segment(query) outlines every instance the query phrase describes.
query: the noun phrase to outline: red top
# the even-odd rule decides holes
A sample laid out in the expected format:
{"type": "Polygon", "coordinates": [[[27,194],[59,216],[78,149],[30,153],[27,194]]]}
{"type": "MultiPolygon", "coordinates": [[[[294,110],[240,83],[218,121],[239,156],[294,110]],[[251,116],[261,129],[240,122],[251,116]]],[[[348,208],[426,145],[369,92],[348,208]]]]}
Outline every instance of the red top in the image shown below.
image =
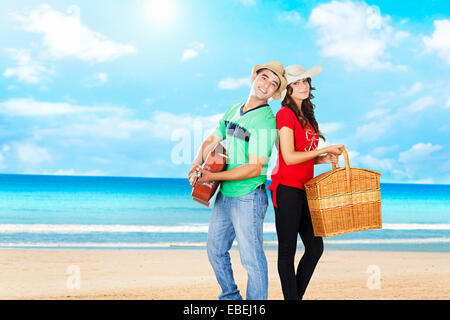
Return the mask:
{"type": "MultiPolygon", "coordinates": [[[[304,183],[314,177],[314,158],[305,162],[293,165],[287,165],[284,161],[279,147],[277,163],[271,174],[272,182],[269,188],[272,192],[273,205],[277,208],[276,195],[278,184],[304,189],[304,183]]],[[[277,130],[281,130],[284,126],[292,129],[294,133],[294,143],[295,151],[302,152],[316,150],[318,145],[319,136],[314,130],[311,124],[308,123],[307,129],[303,129],[300,122],[293,111],[287,107],[283,106],[276,115],[277,130]]]]}

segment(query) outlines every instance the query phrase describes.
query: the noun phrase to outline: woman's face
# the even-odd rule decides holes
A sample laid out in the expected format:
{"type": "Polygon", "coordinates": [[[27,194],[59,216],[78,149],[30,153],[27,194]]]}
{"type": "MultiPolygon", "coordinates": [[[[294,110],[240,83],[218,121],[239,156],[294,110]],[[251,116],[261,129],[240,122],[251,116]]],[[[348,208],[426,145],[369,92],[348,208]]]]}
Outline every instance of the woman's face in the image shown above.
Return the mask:
{"type": "Polygon", "coordinates": [[[308,98],[309,96],[310,90],[310,86],[306,78],[305,79],[301,79],[294,82],[289,85],[292,89],[292,93],[291,96],[296,100],[304,100],[308,98]]]}

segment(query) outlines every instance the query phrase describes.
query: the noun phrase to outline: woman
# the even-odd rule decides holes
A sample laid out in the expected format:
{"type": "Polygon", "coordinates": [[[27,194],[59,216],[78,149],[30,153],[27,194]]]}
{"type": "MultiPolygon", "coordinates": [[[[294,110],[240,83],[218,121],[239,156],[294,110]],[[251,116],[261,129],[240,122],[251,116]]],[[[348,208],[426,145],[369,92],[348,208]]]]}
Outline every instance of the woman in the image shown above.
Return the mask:
{"type": "Polygon", "coordinates": [[[307,71],[300,66],[295,65],[286,67],[285,74],[288,85],[282,97],[282,107],[276,115],[276,119],[279,138],[279,151],[278,162],[272,173],[272,182],[270,186],[275,213],[276,228],[278,239],[278,270],[285,300],[302,299],[313,272],[323,252],[323,238],[314,236],[310,213],[308,207],[304,183],[314,177],[314,164],[337,162],[343,145],[333,145],[317,150],[319,137],[326,141],[319,129],[314,113],[314,106],[310,101],[314,97],[311,93],[311,79],[322,71],[322,67],[314,67],[307,71]],[[294,266],[294,259],[296,251],[298,234],[300,234],[305,250],[295,273],[294,266]]]}

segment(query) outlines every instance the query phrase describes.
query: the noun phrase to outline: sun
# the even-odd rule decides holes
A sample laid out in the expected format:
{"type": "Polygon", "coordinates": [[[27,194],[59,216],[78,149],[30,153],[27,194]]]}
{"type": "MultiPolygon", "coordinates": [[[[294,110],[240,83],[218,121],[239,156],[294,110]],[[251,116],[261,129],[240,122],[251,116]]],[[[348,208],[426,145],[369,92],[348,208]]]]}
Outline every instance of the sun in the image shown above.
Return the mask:
{"type": "Polygon", "coordinates": [[[158,24],[158,25],[167,24],[175,20],[176,14],[176,7],[173,1],[169,0],[150,0],[147,8],[148,14],[152,22],[158,24]]]}

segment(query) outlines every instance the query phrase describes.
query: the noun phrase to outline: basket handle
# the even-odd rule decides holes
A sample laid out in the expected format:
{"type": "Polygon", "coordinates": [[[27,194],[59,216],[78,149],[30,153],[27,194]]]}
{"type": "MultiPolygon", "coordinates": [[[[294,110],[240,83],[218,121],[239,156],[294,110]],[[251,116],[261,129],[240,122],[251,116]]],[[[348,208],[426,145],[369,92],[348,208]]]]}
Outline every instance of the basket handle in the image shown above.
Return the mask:
{"type": "MultiPolygon", "coordinates": [[[[350,195],[351,193],[351,173],[349,160],[348,153],[345,148],[345,147],[339,149],[343,152],[345,161],[346,180],[347,191],[350,195]]],[[[339,166],[334,163],[332,163],[333,169],[334,170],[339,166]]]]}
{"type": "MultiPolygon", "coordinates": [[[[345,148],[346,147],[343,147],[339,149],[343,152],[345,161],[345,166],[346,170],[348,168],[349,170],[350,166],[349,160],[348,153],[345,148]]],[[[333,170],[334,170],[339,167],[339,165],[334,163],[332,163],[332,166],[333,170]]]]}

